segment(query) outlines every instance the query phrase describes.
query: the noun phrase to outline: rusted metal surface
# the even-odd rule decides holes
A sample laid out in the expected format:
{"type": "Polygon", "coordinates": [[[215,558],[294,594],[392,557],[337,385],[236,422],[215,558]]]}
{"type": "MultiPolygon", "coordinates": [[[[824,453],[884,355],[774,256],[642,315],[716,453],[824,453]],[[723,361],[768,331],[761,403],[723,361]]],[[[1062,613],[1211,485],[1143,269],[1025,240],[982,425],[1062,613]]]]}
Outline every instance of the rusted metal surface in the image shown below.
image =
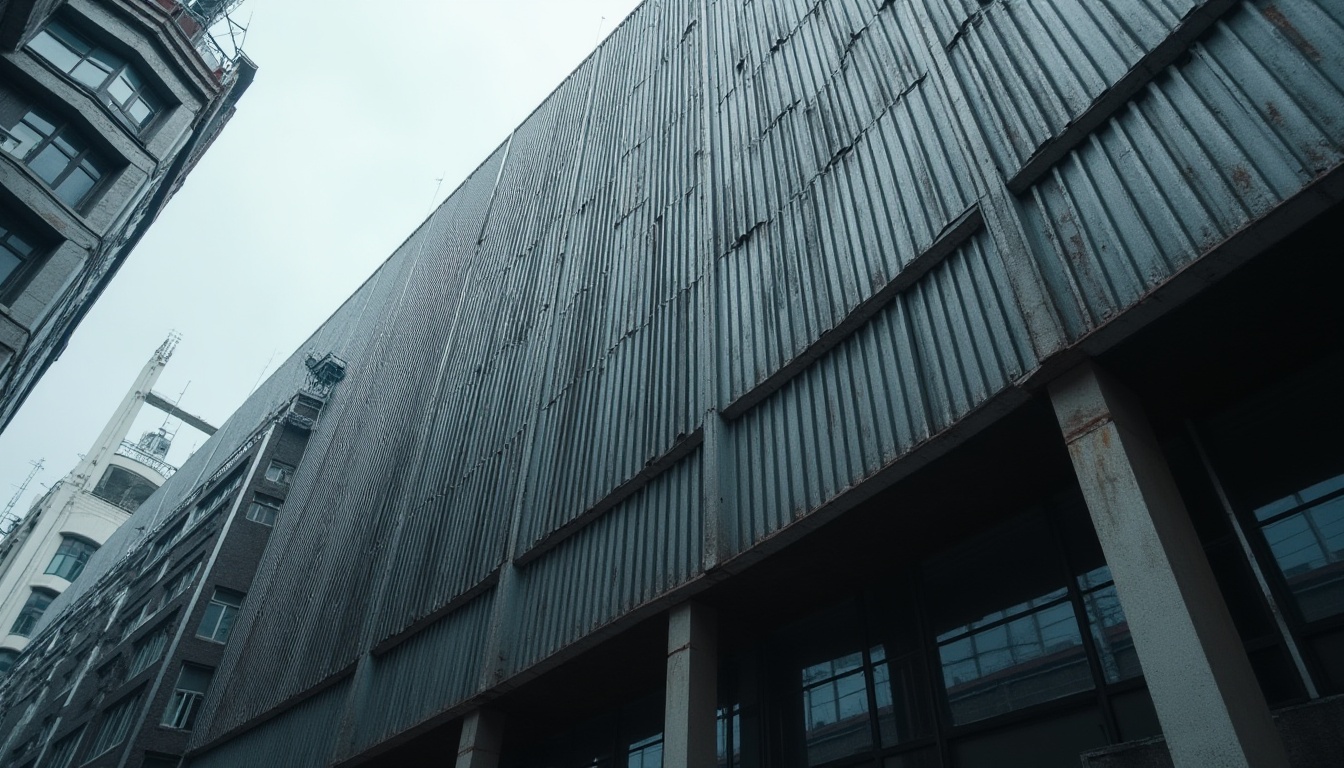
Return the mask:
{"type": "Polygon", "coordinates": [[[1337,4],[1300,2],[1288,4],[1245,4],[1191,48],[1189,59],[1165,71],[1023,197],[1025,218],[1042,273],[1071,337],[1076,339],[1125,310],[1205,252],[1288,199],[1344,160],[1344,59],[1338,42],[1344,39],[1344,9],[1337,4]]]}

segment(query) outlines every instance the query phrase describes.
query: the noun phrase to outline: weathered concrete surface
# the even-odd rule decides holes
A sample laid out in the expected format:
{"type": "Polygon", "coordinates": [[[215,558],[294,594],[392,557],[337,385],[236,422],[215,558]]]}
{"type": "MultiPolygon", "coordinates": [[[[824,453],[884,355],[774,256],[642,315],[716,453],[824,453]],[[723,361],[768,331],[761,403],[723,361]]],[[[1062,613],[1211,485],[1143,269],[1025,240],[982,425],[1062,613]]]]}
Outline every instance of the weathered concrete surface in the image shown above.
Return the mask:
{"type": "Polygon", "coordinates": [[[669,616],[668,651],[663,768],[697,768],[714,765],[716,758],[717,650],[717,621],[712,609],[697,603],[687,603],[673,608],[669,616]]]}
{"type": "MultiPolygon", "coordinates": [[[[1274,713],[1274,720],[1288,754],[1290,768],[1336,768],[1344,763],[1344,695],[1280,710],[1274,713]]],[[[1157,737],[1086,753],[1081,757],[1084,768],[1172,768],[1173,763],[1164,738],[1157,737]]]]}
{"type": "Polygon", "coordinates": [[[1093,364],[1086,362],[1050,384],[1050,393],[1080,485],[1127,618],[1161,726],[1177,768],[1278,768],[1288,765],[1287,756],[1214,576],[1167,464],[1141,408],[1130,395],[1093,364]]]}
{"type": "Polygon", "coordinates": [[[493,710],[483,709],[471,713],[464,719],[455,768],[499,768],[504,724],[503,714],[493,710]]]}

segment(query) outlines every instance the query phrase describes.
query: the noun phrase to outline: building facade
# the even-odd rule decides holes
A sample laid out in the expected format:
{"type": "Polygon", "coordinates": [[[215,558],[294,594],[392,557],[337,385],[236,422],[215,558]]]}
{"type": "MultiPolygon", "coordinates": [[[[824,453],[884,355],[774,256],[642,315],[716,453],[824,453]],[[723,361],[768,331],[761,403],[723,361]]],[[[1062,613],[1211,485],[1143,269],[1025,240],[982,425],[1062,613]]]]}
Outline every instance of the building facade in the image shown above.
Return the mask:
{"type": "MultiPolygon", "coordinates": [[[[329,351],[348,363],[348,374],[326,401],[192,729],[184,765],[551,767],[1042,766],[1335,766],[1344,716],[1344,476],[1340,285],[1344,170],[1344,10],[1327,0],[1163,2],[860,0],[647,0],[450,197],[101,550],[49,613],[51,623],[165,523],[199,480],[218,471],[329,351]]],[[[109,698],[94,718],[118,714],[109,698]]]]}
{"type": "Polygon", "coordinates": [[[256,69],[245,57],[227,61],[211,49],[205,27],[218,8],[185,8],[174,0],[4,0],[0,2],[0,428],[7,424],[32,387],[65,345],[70,334],[232,114],[256,69]]]}
{"type": "Polygon", "coordinates": [[[6,735],[3,741],[4,765],[177,766],[241,606],[246,602],[248,590],[323,402],[321,397],[300,391],[280,410],[265,417],[252,434],[148,533],[149,537],[87,588],[59,617],[33,636],[28,650],[0,683],[6,735]]]}

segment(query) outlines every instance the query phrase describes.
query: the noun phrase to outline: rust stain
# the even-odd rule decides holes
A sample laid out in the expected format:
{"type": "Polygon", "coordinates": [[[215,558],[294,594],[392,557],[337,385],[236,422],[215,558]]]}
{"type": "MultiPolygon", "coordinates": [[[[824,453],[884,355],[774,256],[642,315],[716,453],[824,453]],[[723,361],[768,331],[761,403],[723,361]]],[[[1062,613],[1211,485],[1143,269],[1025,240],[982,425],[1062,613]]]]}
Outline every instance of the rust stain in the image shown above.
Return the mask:
{"type": "Polygon", "coordinates": [[[1282,115],[1272,100],[1265,103],[1266,111],[1269,119],[1274,125],[1282,126],[1284,123],[1282,115]]]}
{"type": "Polygon", "coordinates": [[[1268,4],[1262,10],[1263,16],[1278,28],[1289,41],[1313,61],[1318,61],[1322,60],[1322,55],[1282,13],[1275,4],[1268,4]]]}
{"type": "Polygon", "coordinates": [[[1252,181],[1249,173],[1244,166],[1238,165],[1232,169],[1232,179],[1235,185],[1243,192],[1248,192],[1251,188],[1252,181]]]}

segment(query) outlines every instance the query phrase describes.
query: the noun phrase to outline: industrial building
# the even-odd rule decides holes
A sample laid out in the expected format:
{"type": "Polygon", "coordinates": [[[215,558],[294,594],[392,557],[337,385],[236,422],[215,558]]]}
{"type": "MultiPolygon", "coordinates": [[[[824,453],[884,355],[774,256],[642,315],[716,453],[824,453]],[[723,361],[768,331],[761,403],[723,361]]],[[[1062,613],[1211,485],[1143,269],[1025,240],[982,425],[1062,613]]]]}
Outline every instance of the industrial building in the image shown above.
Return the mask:
{"type": "Polygon", "coordinates": [[[234,113],[237,102],[252,80],[256,67],[227,40],[222,46],[209,31],[238,0],[181,3],[176,0],[0,0],[0,429],[4,428],[151,224],[234,113]]]}
{"type": "MultiPolygon", "coordinates": [[[[208,674],[182,764],[191,768],[456,765],[462,768],[725,767],[1336,766],[1344,749],[1344,409],[1344,301],[1344,6],[1329,0],[1035,0],[646,0],[97,553],[40,624],[33,645],[60,637],[130,561],[174,529],[183,510],[330,361],[341,360],[342,382],[328,389],[227,642],[208,674]]],[[[59,698],[30,645],[0,689],[0,721],[94,759],[126,722],[162,729],[161,693],[175,670],[86,699],[78,722],[43,723],[91,684],[59,698]]],[[[157,765],[154,755],[122,749],[118,766],[157,765]]],[[[106,618],[113,638],[135,608],[125,601],[106,618]]],[[[64,751],[35,768],[80,764],[64,751]]]]}

